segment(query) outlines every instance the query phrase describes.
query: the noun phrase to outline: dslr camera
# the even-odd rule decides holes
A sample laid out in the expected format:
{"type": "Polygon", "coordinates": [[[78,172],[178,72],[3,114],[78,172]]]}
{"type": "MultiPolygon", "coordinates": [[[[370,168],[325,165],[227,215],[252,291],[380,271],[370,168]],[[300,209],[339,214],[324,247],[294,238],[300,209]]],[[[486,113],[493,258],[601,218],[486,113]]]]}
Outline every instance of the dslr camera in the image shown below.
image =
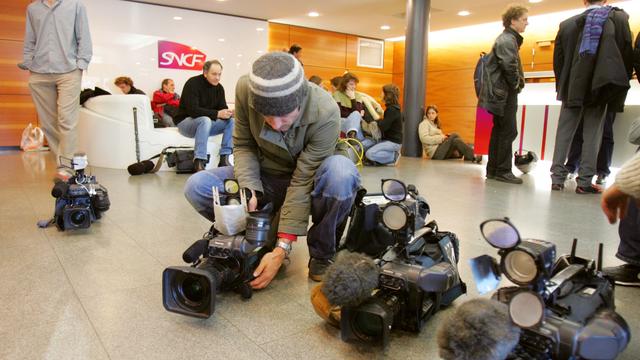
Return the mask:
{"type": "Polygon", "coordinates": [[[57,181],[54,186],[51,192],[52,196],[56,199],[54,217],[52,221],[60,231],[68,230],[83,229],[89,228],[91,223],[101,218],[102,213],[110,209],[110,202],[107,189],[103,186],[97,183],[95,176],[87,175],[85,172],[88,162],[86,154],[82,153],[78,153],[73,156],[73,159],[65,159],[70,161],[70,165],[66,166],[74,171],[74,175],[66,181],[57,181]]]}
{"type": "MultiPolygon", "coordinates": [[[[248,283],[254,279],[253,273],[262,258],[274,246],[276,233],[271,226],[273,211],[271,204],[267,204],[263,209],[247,213],[245,233],[236,235],[223,235],[213,227],[199,240],[193,243],[183,254],[183,260],[191,266],[174,266],[166,268],[163,273],[163,305],[167,311],[199,318],[208,318],[214,313],[216,293],[223,291],[236,291],[245,299],[252,298],[252,288],[248,283]]],[[[235,179],[226,179],[224,183],[224,192],[220,198],[224,205],[240,205],[240,187],[235,179]]]]}
{"type": "MultiPolygon", "coordinates": [[[[426,225],[426,219],[429,213],[429,207],[425,199],[420,196],[414,185],[405,186],[401,181],[392,179],[382,180],[381,189],[383,193],[366,195],[366,190],[358,194],[354,207],[360,207],[355,212],[363,212],[382,227],[375,231],[377,239],[390,243],[374,261],[379,267],[378,288],[374,290],[372,297],[357,306],[344,306],[341,310],[341,336],[344,341],[354,340],[387,345],[390,339],[390,331],[394,328],[415,332],[419,332],[427,320],[442,307],[450,304],[458,297],[466,292],[466,286],[460,279],[457,268],[459,243],[455,234],[448,232],[438,232],[435,220],[426,225]]],[[[357,214],[352,213],[353,220],[348,231],[347,243],[358,225],[357,214]]]]}
{"type": "Polygon", "coordinates": [[[601,270],[602,258],[602,244],[599,245],[598,262],[576,256],[577,239],[574,239],[570,255],[564,255],[556,259],[556,248],[554,244],[546,241],[531,239],[521,240],[519,233],[508,219],[487,220],[481,224],[481,232],[489,244],[498,249],[500,261],[486,255],[471,259],[472,272],[481,294],[497,289],[500,281],[500,274],[504,274],[515,286],[499,288],[492,298],[508,305],[510,320],[521,329],[520,342],[511,352],[510,359],[615,359],[626,347],[631,339],[628,324],[615,310],[613,282],[603,275],[601,270]]]}

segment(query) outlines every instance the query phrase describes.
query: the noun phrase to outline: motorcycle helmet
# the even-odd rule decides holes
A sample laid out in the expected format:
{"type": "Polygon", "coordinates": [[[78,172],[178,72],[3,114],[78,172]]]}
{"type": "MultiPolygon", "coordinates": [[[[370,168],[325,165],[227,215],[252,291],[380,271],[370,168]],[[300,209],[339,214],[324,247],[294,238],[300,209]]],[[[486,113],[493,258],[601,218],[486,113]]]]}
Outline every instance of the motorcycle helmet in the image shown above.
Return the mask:
{"type": "Polygon", "coordinates": [[[526,174],[532,171],[535,167],[537,163],[538,159],[537,155],[532,151],[526,151],[521,154],[515,153],[514,156],[514,161],[515,165],[522,173],[526,174]]]}

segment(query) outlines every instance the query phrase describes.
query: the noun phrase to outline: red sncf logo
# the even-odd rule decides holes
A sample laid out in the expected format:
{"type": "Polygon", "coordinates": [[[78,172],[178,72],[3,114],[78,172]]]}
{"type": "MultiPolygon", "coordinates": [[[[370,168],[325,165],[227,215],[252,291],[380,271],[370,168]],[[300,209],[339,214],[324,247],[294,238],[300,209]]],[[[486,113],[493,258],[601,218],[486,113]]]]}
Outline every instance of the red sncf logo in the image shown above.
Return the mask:
{"type": "Polygon", "coordinates": [[[158,43],[158,67],[161,68],[180,69],[189,70],[202,70],[206,58],[205,54],[189,46],[169,41],[164,41],[160,40],[158,43]]]}

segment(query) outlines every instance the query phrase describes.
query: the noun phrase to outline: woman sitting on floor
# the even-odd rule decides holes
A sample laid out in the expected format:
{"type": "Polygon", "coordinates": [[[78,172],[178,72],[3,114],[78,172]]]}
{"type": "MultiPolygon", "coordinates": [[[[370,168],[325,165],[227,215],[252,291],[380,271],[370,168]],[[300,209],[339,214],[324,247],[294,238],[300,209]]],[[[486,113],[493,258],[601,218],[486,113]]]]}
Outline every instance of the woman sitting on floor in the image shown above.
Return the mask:
{"type": "Polygon", "coordinates": [[[402,115],[399,103],[399,88],[393,84],[387,84],[382,87],[383,97],[386,107],[383,118],[378,121],[377,124],[382,134],[381,141],[367,150],[365,155],[366,159],[375,164],[387,165],[396,164],[400,156],[400,151],[402,143],[403,131],[403,126],[402,115]]]}
{"type": "Polygon", "coordinates": [[[470,161],[478,163],[482,162],[482,156],[475,156],[473,149],[468,145],[456,134],[444,134],[440,127],[439,113],[438,108],[434,105],[428,105],[425,117],[419,126],[419,138],[423,145],[423,149],[428,158],[435,160],[442,160],[463,157],[465,161],[470,161]]]}

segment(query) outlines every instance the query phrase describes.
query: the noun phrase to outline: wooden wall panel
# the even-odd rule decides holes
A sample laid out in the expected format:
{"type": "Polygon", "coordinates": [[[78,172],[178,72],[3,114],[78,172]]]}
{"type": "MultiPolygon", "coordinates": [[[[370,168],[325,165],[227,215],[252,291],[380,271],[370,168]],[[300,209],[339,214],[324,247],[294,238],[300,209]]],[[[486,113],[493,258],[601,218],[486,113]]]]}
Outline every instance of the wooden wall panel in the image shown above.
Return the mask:
{"type": "Polygon", "coordinates": [[[294,26],[290,26],[290,44],[297,43],[302,47],[302,57],[301,61],[306,65],[344,69],[346,62],[346,35],[338,33],[294,26]]]}
{"type": "Polygon", "coordinates": [[[17,64],[22,61],[23,44],[20,42],[9,40],[0,40],[0,49],[4,49],[0,54],[0,94],[29,94],[28,84],[29,72],[21,70],[17,67],[17,64]]]}
{"type": "Polygon", "coordinates": [[[474,89],[473,78],[474,69],[460,69],[462,70],[439,71],[430,71],[427,75],[426,104],[435,104],[441,107],[447,107],[458,106],[469,107],[476,106],[477,102],[474,89]],[[456,78],[456,82],[451,80],[456,78]]]}
{"type": "Polygon", "coordinates": [[[304,68],[305,76],[306,78],[310,78],[312,75],[316,75],[323,79],[323,83],[327,88],[331,90],[330,83],[331,78],[336,76],[340,76],[344,73],[344,69],[333,68],[314,66],[310,66],[305,64],[304,68]]]}
{"type": "Polygon", "coordinates": [[[356,72],[363,71],[372,72],[372,71],[376,72],[393,73],[394,53],[394,42],[385,41],[384,52],[384,58],[383,69],[377,69],[366,67],[361,67],[357,66],[358,38],[357,36],[347,35],[347,52],[346,67],[352,71],[356,72]]]}
{"type": "Polygon", "coordinates": [[[382,105],[381,99],[382,95],[382,86],[392,82],[392,74],[382,73],[378,73],[358,71],[359,72],[353,71],[353,73],[357,75],[360,80],[357,86],[357,90],[368,94],[378,101],[382,105]]]}
{"type": "Polygon", "coordinates": [[[288,50],[291,44],[289,40],[289,25],[274,23],[269,23],[268,28],[268,51],[281,51],[285,49],[288,50]]]}
{"type": "Polygon", "coordinates": [[[19,145],[21,133],[28,123],[37,124],[37,114],[30,95],[0,95],[0,146],[15,146],[19,145]]]}
{"type": "Polygon", "coordinates": [[[475,119],[476,105],[469,107],[456,106],[452,107],[444,106],[439,106],[439,117],[442,123],[441,127],[444,133],[458,133],[466,143],[473,143],[475,136],[475,119]],[[474,114],[474,116],[469,116],[470,112],[474,114]]]}

